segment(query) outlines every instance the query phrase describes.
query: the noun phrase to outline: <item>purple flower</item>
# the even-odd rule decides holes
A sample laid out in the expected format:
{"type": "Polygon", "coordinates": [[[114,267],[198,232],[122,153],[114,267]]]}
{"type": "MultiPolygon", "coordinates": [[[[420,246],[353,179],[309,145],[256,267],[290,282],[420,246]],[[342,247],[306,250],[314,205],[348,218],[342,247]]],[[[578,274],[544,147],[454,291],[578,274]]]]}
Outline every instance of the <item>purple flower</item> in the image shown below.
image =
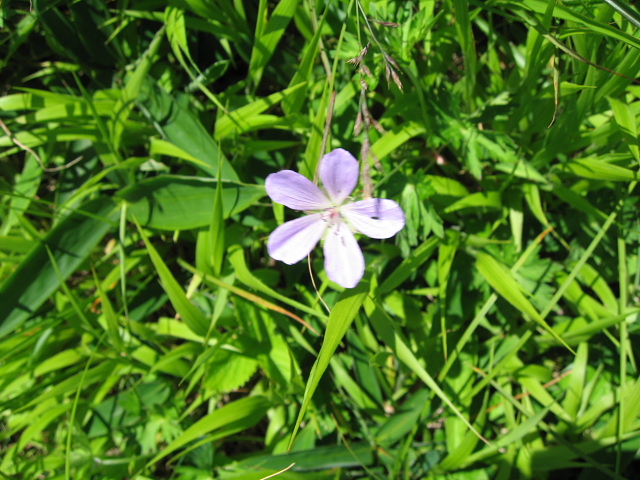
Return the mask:
{"type": "Polygon", "coordinates": [[[346,288],[354,288],[363,277],[365,265],[363,256],[352,230],[374,238],[382,239],[392,237],[405,226],[405,215],[400,206],[393,200],[373,198],[354,202],[345,202],[357,184],[359,175],[358,161],[345,149],[335,149],[322,158],[319,170],[326,194],[306,177],[290,170],[284,170],[268,176],[265,183],[267,192],[271,199],[292,209],[306,211],[308,215],[285,223],[274,230],[268,241],[268,250],[271,257],[291,265],[304,259],[328,230],[324,241],[325,269],[329,279],[346,288]]]}

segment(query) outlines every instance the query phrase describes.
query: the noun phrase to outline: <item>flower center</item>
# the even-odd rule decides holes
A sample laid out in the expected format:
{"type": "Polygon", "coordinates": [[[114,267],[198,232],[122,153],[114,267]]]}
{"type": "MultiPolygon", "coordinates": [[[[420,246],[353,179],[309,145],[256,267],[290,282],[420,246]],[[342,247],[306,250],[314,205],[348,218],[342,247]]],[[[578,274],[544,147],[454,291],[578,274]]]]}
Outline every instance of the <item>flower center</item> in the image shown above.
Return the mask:
{"type": "Polygon", "coordinates": [[[341,218],[341,215],[337,206],[325,209],[322,213],[322,220],[323,220],[332,224],[334,223],[341,218]]]}

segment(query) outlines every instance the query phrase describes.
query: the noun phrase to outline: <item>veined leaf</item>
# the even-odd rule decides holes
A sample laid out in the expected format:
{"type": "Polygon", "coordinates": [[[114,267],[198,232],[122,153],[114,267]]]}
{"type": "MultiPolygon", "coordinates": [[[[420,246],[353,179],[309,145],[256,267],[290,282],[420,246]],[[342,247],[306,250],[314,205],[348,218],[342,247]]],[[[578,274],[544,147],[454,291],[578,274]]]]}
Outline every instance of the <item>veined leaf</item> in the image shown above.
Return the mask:
{"type": "MultiPolygon", "coordinates": [[[[163,175],[142,181],[117,193],[117,197],[129,203],[127,212],[138,219],[144,227],[166,230],[187,230],[210,225],[213,212],[217,181],[204,178],[163,175]]],[[[246,185],[223,181],[222,190],[223,215],[225,219],[249,207],[265,195],[264,187],[256,185],[246,185]]]]}

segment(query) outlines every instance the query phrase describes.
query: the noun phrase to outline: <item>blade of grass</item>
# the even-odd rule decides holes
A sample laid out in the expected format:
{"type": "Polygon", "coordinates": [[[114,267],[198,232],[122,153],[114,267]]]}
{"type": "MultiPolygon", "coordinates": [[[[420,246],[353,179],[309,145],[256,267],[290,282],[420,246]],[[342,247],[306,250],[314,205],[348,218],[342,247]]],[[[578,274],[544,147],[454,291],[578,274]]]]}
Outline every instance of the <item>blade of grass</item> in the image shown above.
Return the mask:
{"type": "Polygon", "coordinates": [[[107,233],[114,228],[114,222],[118,214],[115,204],[110,198],[102,197],[85,204],[79,209],[68,215],[45,236],[42,240],[25,258],[14,272],[0,287],[0,339],[23,324],[30,316],[36,312],[52,293],[60,287],[61,281],[69,277],[91,253],[107,233]],[[56,263],[59,267],[60,277],[48,257],[47,248],[51,251],[56,263]]]}
{"type": "Polygon", "coordinates": [[[308,406],[322,376],[327,368],[334,353],[343,338],[369,292],[370,286],[369,281],[363,280],[355,288],[344,291],[340,296],[329,317],[321,349],[313,366],[307,382],[303,399],[289,443],[288,450],[290,450],[308,406]]]}

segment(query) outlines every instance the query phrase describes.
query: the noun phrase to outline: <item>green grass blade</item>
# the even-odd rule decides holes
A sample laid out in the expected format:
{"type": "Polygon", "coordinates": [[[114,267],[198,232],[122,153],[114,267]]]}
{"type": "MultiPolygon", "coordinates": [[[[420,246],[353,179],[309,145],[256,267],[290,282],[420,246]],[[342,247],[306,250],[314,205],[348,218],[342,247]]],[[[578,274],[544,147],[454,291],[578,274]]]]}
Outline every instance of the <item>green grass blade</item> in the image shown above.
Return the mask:
{"type": "Polygon", "coordinates": [[[253,47],[249,69],[249,83],[255,87],[259,84],[265,67],[273,55],[278,44],[297,8],[300,0],[281,0],[277,4],[266,24],[259,24],[255,35],[256,39],[253,47]]]}
{"type": "Polygon", "coordinates": [[[163,287],[176,311],[180,316],[188,327],[195,333],[202,336],[206,335],[210,323],[202,311],[195,306],[187,297],[185,292],[177,281],[156,249],[153,245],[141,226],[134,217],[138,230],[146,246],[149,255],[154,265],[162,283],[163,287]]]}
{"type": "Polygon", "coordinates": [[[626,182],[633,181],[638,179],[638,174],[632,170],[612,164],[606,162],[601,159],[592,158],[588,158],[574,159],[564,165],[563,170],[570,172],[578,176],[589,179],[622,182],[626,182]]]}
{"type": "Polygon", "coordinates": [[[306,305],[291,299],[287,296],[279,293],[266,285],[251,273],[246,263],[244,249],[237,245],[229,248],[229,261],[233,267],[235,274],[240,281],[249,287],[266,294],[297,309],[326,321],[329,319],[322,311],[314,309],[306,305]]]}
{"type": "Polygon", "coordinates": [[[341,294],[329,317],[321,349],[314,364],[307,382],[303,399],[289,443],[290,450],[309,404],[322,376],[327,368],[334,353],[343,338],[369,292],[370,284],[364,279],[356,288],[346,290],[341,294]]]}
{"type": "Polygon", "coordinates": [[[231,136],[248,131],[257,126],[264,126],[262,119],[272,120],[277,125],[281,123],[283,119],[279,117],[271,116],[260,116],[260,114],[270,108],[275,106],[288,96],[301,89],[307,84],[305,83],[299,83],[282,91],[271,94],[267,97],[256,100],[223,116],[216,122],[215,131],[215,140],[224,139],[231,136]]]}
{"type": "Polygon", "coordinates": [[[69,277],[86,259],[109,231],[115,228],[115,221],[118,213],[114,202],[109,198],[101,197],[86,204],[70,214],[57,224],[27,256],[9,278],[5,281],[0,289],[0,338],[15,330],[35,312],[60,285],[61,280],[49,259],[47,248],[51,250],[63,280],[69,277]]]}
{"type": "Polygon", "coordinates": [[[215,410],[199,420],[187,429],[149,462],[148,461],[147,468],[158,462],[159,460],[205,435],[217,430],[224,429],[231,431],[237,431],[249,428],[259,422],[269,409],[271,405],[270,401],[266,398],[261,396],[250,396],[227,404],[220,408],[215,410]]]}
{"type": "Polygon", "coordinates": [[[367,311],[376,332],[382,340],[394,353],[398,359],[403,363],[421,379],[434,394],[438,396],[449,409],[480,439],[489,445],[491,445],[471,424],[464,416],[461,411],[457,408],[435,380],[424,368],[419,360],[408,346],[406,341],[391,320],[380,306],[376,305],[372,300],[368,299],[366,305],[367,311]]]}
{"type": "Polygon", "coordinates": [[[607,3],[636,27],[640,29],[640,14],[630,5],[624,1],[620,0],[603,0],[607,3]]]}
{"type": "Polygon", "coordinates": [[[498,262],[490,255],[483,252],[478,252],[477,257],[476,265],[479,272],[496,291],[500,295],[511,304],[519,311],[524,314],[537,323],[557,340],[561,344],[565,346],[569,351],[574,352],[566,343],[546,322],[540,314],[526,298],[522,291],[522,289],[513,276],[503,265],[498,262]]]}
{"type": "Polygon", "coordinates": [[[613,110],[615,120],[626,141],[628,146],[636,161],[640,161],[640,149],[638,141],[637,121],[636,116],[630,105],[614,98],[609,98],[609,102],[613,110]]]}

